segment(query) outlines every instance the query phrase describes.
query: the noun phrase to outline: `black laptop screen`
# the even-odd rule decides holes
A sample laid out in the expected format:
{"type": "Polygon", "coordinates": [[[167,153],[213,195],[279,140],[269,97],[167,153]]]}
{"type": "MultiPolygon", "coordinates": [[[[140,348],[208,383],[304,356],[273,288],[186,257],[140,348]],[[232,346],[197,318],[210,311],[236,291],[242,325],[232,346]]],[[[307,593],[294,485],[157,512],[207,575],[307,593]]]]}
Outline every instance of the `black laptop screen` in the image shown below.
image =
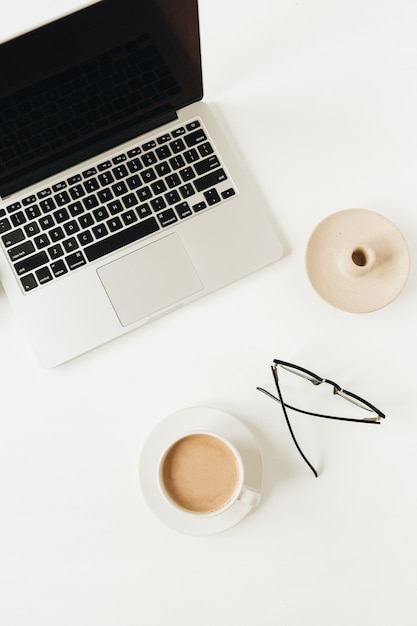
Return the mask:
{"type": "Polygon", "coordinates": [[[0,48],[0,195],[6,196],[95,154],[129,139],[174,118],[176,110],[202,98],[202,85],[197,0],[102,0],[83,9],[2,44],[0,48]]]}

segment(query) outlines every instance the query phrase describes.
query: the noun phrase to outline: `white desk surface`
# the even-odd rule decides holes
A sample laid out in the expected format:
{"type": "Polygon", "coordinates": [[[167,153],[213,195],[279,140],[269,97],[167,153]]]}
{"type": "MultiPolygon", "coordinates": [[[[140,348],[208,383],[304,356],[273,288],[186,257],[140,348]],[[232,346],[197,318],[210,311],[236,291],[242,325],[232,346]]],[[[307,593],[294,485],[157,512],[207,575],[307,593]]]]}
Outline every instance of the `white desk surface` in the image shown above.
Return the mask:
{"type": "MultiPolygon", "coordinates": [[[[0,441],[0,623],[9,626],[196,626],[259,624],[263,626],[414,626],[417,622],[417,519],[416,274],[413,259],[417,244],[417,10],[415,0],[256,0],[200,0],[206,97],[258,178],[287,251],[277,264],[59,368],[45,371],[36,363],[14,319],[4,292],[0,291],[1,396],[0,441]],[[153,516],[142,499],[137,474],[139,451],[154,426],[171,412],[192,405],[213,406],[233,413],[253,430],[261,446],[265,472],[261,505],[234,528],[218,536],[192,537],[174,532],[153,516]],[[408,241],[413,266],[406,288],[391,305],[375,313],[356,315],[339,311],[322,300],[309,285],[304,266],[305,244],[318,221],[336,211],[356,206],[382,213],[402,231],[408,241]],[[299,363],[370,399],[388,415],[379,427],[324,422],[314,418],[296,417],[293,424],[305,448],[322,469],[316,481],[297,455],[277,406],[254,389],[258,385],[271,386],[270,363],[274,357],[299,363]]],[[[59,10],[52,2],[15,0],[2,9],[0,36],[23,29],[59,10]]],[[[59,11],[79,5],[75,0],[60,1],[59,11]]]]}

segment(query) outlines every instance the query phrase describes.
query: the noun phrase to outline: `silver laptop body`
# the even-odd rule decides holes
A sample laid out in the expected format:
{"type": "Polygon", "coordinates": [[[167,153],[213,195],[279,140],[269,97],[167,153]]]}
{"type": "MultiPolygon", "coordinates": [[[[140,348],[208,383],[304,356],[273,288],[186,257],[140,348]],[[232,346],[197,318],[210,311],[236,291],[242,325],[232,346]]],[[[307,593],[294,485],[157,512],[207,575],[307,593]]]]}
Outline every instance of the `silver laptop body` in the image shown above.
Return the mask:
{"type": "Polygon", "coordinates": [[[202,102],[201,67],[196,0],[104,0],[0,45],[0,63],[3,87],[0,93],[0,280],[40,362],[50,368],[142,325],[277,260],[283,252],[254,181],[233,155],[208,106],[202,102]],[[32,59],[27,68],[22,67],[22,58],[32,59]]]}

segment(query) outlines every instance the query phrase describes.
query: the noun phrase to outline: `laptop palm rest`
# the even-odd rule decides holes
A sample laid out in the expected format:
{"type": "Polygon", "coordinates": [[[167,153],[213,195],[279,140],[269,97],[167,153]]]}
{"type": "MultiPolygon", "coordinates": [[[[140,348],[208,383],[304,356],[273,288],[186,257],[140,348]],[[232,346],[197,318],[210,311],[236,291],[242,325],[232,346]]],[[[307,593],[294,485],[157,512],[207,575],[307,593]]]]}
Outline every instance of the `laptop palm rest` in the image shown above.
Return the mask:
{"type": "Polygon", "coordinates": [[[174,233],[101,267],[97,271],[100,279],[122,326],[127,326],[162,310],[201,290],[203,286],[179,236],[174,233]]]}

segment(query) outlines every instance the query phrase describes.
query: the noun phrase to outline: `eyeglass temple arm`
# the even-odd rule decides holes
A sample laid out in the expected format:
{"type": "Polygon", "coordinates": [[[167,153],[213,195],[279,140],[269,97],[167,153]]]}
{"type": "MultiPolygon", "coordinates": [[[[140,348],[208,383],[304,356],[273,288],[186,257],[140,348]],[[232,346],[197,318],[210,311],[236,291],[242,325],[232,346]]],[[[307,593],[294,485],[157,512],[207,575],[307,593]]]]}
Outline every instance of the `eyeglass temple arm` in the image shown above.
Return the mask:
{"type": "MultiPolygon", "coordinates": [[[[285,419],[292,439],[299,453],[305,462],[309,467],[317,479],[318,473],[314,467],[309,461],[301,449],[297,441],[291,426],[279,386],[277,373],[275,368],[273,364],[271,367],[279,399],[282,406],[285,419]]],[[[272,394],[267,394],[273,397],[272,394]]]]}

